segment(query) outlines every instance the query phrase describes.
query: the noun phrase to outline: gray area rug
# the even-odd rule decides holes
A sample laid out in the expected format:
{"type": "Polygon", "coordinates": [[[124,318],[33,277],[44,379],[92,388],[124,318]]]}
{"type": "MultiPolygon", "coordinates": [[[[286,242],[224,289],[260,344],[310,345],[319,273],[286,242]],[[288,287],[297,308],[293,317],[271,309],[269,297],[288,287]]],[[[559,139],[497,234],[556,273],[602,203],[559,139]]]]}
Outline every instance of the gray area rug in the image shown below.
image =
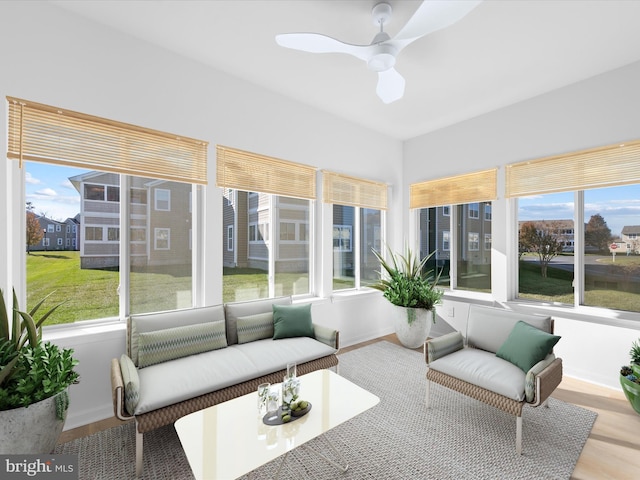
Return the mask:
{"type": "MultiPolygon", "coordinates": [[[[379,405],[307,444],[330,458],[335,458],[324,437],[328,437],[349,462],[349,470],[344,474],[305,449],[295,449],[287,458],[279,478],[290,479],[562,479],[570,477],[596,417],[594,412],[554,399],[550,399],[550,408],[525,408],[523,416],[523,456],[515,453],[515,417],[437,385],[432,385],[431,409],[425,410],[424,403],[426,366],[421,354],[387,342],[380,342],[340,355],[340,374],[380,397],[379,405]]],[[[79,479],[134,479],[135,438],[134,426],[130,423],[58,446],[55,453],[79,455],[79,479]]],[[[144,479],[192,479],[192,474],[174,428],[169,426],[145,434],[144,479]]],[[[266,479],[274,476],[280,463],[278,459],[253,472],[251,479],[266,479]]],[[[235,461],[242,461],[242,452],[238,452],[235,461]]]]}

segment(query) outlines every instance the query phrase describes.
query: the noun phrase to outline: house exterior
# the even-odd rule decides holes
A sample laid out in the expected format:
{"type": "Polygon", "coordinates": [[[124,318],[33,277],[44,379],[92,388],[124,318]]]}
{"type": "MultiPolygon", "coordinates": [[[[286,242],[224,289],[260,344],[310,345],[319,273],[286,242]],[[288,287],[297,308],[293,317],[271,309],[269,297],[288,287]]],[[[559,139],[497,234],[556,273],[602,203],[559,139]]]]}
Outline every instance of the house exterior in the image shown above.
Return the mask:
{"type": "Polygon", "coordinates": [[[540,232],[544,231],[552,235],[562,244],[563,252],[574,253],[575,232],[573,219],[560,219],[558,220],[543,220],[519,221],[518,230],[519,232],[523,223],[533,223],[535,226],[537,231],[540,232]]]}
{"type": "Polygon", "coordinates": [[[638,254],[640,253],[640,225],[634,225],[630,226],[624,226],[621,232],[621,239],[626,245],[626,249],[629,253],[638,254]]]}
{"type": "Polygon", "coordinates": [[[71,251],[79,249],[79,221],[76,217],[72,218],[68,218],[64,221],[58,221],[42,215],[36,217],[43,234],[41,241],[38,244],[29,246],[29,251],[71,251]]]}
{"type": "MultiPolygon", "coordinates": [[[[191,264],[191,185],[182,183],[136,177],[131,177],[129,205],[131,218],[130,238],[131,260],[132,266],[150,266],[191,264]]],[[[81,268],[114,268],[119,266],[120,232],[119,224],[120,208],[120,178],[118,174],[93,171],[69,178],[71,182],[80,194],[81,200],[80,225],[82,225],[79,242],[80,248],[81,268]]]]}

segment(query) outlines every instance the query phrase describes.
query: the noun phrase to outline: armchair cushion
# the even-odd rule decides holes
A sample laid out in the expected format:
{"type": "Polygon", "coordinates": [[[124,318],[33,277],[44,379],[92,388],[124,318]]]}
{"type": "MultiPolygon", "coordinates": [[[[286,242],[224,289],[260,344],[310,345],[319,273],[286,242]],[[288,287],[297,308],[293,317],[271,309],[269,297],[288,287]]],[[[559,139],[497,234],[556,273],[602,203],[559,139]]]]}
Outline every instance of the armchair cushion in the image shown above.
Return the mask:
{"type": "Polygon", "coordinates": [[[237,317],[237,329],[238,343],[240,344],[273,337],[274,329],[273,312],[266,312],[252,315],[237,317]]]}
{"type": "Polygon", "coordinates": [[[553,335],[545,332],[522,321],[518,321],[505,341],[495,354],[497,356],[512,363],[525,372],[527,372],[535,365],[546,357],[550,353],[554,346],[559,341],[560,336],[553,335]]]}

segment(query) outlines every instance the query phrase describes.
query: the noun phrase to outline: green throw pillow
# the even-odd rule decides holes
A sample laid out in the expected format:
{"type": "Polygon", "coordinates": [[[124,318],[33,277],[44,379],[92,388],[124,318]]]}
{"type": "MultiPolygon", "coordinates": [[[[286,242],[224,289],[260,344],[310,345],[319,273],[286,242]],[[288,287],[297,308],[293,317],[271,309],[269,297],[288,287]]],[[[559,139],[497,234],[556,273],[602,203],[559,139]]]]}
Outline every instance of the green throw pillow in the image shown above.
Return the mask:
{"type": "Polygon", "coordinates": [[[273,312],[274,330],[273,339],[278,339],[294,337],[310,337],[314,338],[314,331],[311,316],[311,304],[306,304],[302,305],[273,305],[273,312]]]}
{"type": "Polygon", "coordinates": [[[498,350],[495,355],[517,366],[526,373],[536,364],[544,359],[561,337],[550,334],[536,328],[523,321],[518,321],[510,333],[508,337],[498,350]]]}

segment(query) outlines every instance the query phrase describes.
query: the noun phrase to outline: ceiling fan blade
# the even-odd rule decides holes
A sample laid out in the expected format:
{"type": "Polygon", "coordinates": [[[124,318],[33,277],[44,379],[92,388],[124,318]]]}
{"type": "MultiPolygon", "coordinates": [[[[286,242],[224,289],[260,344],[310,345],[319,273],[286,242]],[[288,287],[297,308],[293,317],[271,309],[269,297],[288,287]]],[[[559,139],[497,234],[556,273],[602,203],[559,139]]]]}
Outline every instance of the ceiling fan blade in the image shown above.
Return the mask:
{"type": "Polygon", "coordinates": [[[394,46],[399,51],[414,41],[426,35],[450,26],[460,20],[480,4],[482,0],[459,0],[455,1],[447,0],[424,0],[411,18],[396,36],[388,42],[394,46]]]}
{"type": "Polygon", "coordinates": [[[389,69],[378,73],[378,80],[376,92],[380,99],[386,104],[391,103],[403,97],[405,88],[405,79],[393,68],[389,69]]]}
{"type": "Polygon", "coordinates": [[[372,45],[354,45],[345,43],[325,35],[314,33],[287,33],[276,35],[275,39],[277,44],[283,47],[314,53],[345,53],[356,57],[367,62],[372,54],[372,45]]]}

